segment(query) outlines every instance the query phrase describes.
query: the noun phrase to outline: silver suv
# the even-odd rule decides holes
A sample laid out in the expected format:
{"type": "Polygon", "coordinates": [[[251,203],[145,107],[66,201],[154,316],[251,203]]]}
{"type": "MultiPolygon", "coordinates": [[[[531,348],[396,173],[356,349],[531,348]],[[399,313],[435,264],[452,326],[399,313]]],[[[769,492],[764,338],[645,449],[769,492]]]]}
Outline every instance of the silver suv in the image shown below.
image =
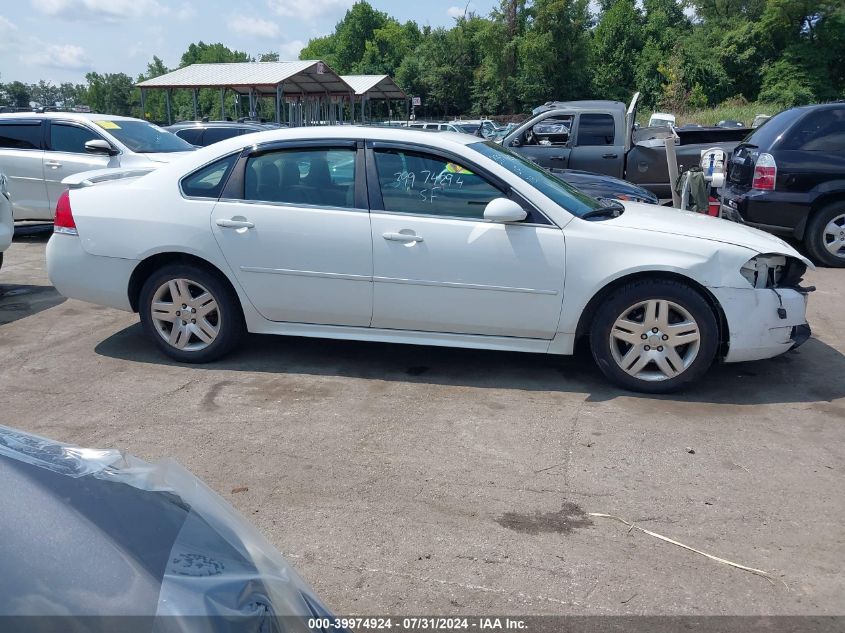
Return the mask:
{"type": "Polygon", "coordinates": [[[58,197],[66,187],[61,184],[64,178],[80,172],[98,169],[124,167],[147,167],[172,160],[194,150],[193,146],[164,129],[143,120],[109,115],[56,112],[0,114],[0,169],[8,178],[15,220],[35,220],[52,221],[58,197]]]}

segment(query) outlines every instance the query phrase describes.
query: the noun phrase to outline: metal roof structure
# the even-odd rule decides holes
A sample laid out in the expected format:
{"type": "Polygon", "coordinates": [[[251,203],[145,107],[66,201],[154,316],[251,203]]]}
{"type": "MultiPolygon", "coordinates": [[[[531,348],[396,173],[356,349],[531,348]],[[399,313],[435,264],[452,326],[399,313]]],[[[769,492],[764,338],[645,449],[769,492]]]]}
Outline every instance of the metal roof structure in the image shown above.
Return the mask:
{"type": "Polygon", "coordinates": [[[389,75],[344,75],[340,78],[354,90],[355,95],[359,96],[366,95],[367,98],[374,99],[407,99],[407,95],[399,87],[389,75]]]}
{"type": "Polygon", "coordinates": [[[297,61],[224,63],[209,63],[193,64],[138,83],[136,86],[143,89],[178,89],[227,88],[243,94],[253,92],[261,94],[275,94],[277,87],[282,86],[286,95],[348,95],[352,87],[323,62],[318,60],[297,61]]]}

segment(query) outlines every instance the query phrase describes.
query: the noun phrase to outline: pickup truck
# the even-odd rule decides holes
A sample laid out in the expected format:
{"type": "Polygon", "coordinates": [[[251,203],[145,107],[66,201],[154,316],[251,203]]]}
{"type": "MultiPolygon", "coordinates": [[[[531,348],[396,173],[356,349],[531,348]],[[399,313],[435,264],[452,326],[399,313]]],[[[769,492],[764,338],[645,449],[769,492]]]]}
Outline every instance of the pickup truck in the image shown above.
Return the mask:
{"type": "MultiPolygon", "coordinates": [[[[520,124],[502,140],[503,146],[519,153],[546,168],[579,170],[604,174],[624,179],[654,193],[660,198],[671,198],[671,186],[665,150],[666,138],[673,138],[673,128],[665,127],[635,129],[636,109],[639,96],[637,92],[628,107],[623,102],[598,100],[590,101],[550,102],[534,109],[532,117],[520,124]]],[[[693,128],[674,130],[679,173],[699,164],[702,150],[717,146],[729,153],[750,131],[744,128],[693,128]]]]}

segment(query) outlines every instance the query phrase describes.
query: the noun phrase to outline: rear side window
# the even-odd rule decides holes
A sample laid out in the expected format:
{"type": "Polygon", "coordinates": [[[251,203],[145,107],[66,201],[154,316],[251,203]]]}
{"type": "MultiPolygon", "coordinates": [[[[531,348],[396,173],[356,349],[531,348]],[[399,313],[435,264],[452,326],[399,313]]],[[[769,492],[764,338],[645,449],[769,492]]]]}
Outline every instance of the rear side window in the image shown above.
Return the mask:
{"type": "Polygon", "coordinates": [[[577,139],[577,146],[592,146],[613,145],[615,137],[615,127],[612,115],[596,113],[597,114],[581,114],[579,121],[577,139]]]}
{"type": "Polygon", "coordinates": [[[54,151],[73,153],[85,153],[85,143],[89,141],[102,138],[91,131],[83,127],[69,124],[56,123],[52,123],[50,127],[50,149],[54,151]]]}
{"type": "Polygon", "coordinates": [[[244,176],[244,199],[274,203],[300,204],[327,207],[354,208],[355,165],[357,150],[353,148],[321,148],[317,149],[283,149],[250,157],[247,163],[244,176]]]}
{"type": "Polygon", "coordinates": [[[27,123],[5,122],[0,124],[0,148],[23,149],[40,149],[41,145],[41,123],[37,122],[27,123]]]}
{"type": "Polygon", "coordinates": [[[786,150],[813,151],[829,153],[840,153],[845,152],[845,108],[840,109],[822,109],[811,112],[795,125],[781,147],[786,150]]]}
{"type": "Polygon", "coordinates": [[[237,136],[243,133],[241,129],[237,128],[207,128],[203,138],[203,143],[205,146],[237,136]]]}
{"type": "Polygon", "coordinates": [[[203,128],[186,128],[175,132],[175,134],[187,142],[193,145],[201,145],[201,139],[203,131],[203,128]]]}
{"type": "Polygon", "coordinates": [[[181,186],[183,194],[188,197],[219,198],[231,170],[238,158],[238,154],[234,154],[207,165],[182,179],[181,186]]]}

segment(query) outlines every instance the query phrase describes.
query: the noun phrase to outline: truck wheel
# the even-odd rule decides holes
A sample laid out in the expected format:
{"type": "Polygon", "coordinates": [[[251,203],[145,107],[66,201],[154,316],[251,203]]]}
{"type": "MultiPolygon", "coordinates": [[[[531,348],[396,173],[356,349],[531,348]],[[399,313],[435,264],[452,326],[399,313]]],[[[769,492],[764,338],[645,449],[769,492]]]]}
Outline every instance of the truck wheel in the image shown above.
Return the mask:
{"type": "Polygon", "coordinates": [[[140,292],[139,311],[142,324],[147,334],[162,351],[177,361],[191,363],[204,363],[218,359],[230,351],[236,344],[245,330],[241,309],[236,294],[218,275],[195,265],[167,265],[156,271],[146,280],[140,292]]]}
{"type": "Polygon", "coordinates": [[[835,202],[822,208],[814,214],[807,226],[804,241],[805,246],[812,259],[819,264],[831,267],[845,267],[845,202],[835,202]]]}
{"type": "Polygon", "coordinates": [[[689,286],[677,281],[656,279],[635,281],[618,288],[601,304],[594,318],[590,336],[591,349],[596,363],[608,379],[625,389],[649,393],[665,393],[677,390],[687,383],[700,378],[712,364],[718,348],[718,324],[712,308],[701,294],[689,286]]]}

